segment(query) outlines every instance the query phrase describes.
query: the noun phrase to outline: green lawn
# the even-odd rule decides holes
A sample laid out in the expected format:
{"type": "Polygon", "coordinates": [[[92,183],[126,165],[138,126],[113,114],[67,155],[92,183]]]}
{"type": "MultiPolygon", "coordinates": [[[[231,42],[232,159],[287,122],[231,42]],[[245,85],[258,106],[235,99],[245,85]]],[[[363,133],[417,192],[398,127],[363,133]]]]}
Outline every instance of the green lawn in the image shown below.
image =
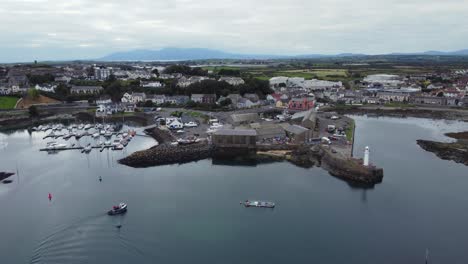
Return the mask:
{"type": "Polygon", "coordinates": [[[9,96],[1,96],[0,99],[0,109],[13,109],[15,106],[18,99],[17,97],[9,96]]]}
{"type": "Polygon", "coordinates": [[[354,130],[355,124],[354,119],[351,124],[347,127],[345,131],[347,140],[350,141],[352,141],[353,137],[354,130]]]}

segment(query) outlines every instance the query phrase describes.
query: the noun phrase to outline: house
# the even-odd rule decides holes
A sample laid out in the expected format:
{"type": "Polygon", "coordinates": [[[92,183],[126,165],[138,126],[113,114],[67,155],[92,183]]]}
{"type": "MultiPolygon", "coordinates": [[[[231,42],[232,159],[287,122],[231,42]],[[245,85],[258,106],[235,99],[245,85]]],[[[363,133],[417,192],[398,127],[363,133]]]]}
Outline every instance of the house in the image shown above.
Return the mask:
{"type": "Polygon", "coordinates": [[[197,103],[208,104],[215,104],[216,102],[216,94],[192,94],[191,99],[193,101],[197,103]]]}
{"type": "Polygon", "coordinates": [[[9,95],[11,92],[12,94],[12,92],[11,88],[5,87],[0,87],[0,95],[9,95]]]}
{"type": "Polygon", "coordinates": [[[287,123],[283,123],[279,125],[282,126],[286,132],[286,135],[290,138],[292,143],[299,144],[305,143],[310,141],[313,137],[312,132],[312,130],[306,128],[298,125],[291,125],[287,123]]]}
{"type": "Polygon", "coordinates": [[[113,73],[113,68],[105,68],[95,67],[94,70],[94,78],[98,80],[107,80],[113,73]]]}
{"type": "Polygon", "coordinates": [[[240,85],[245,83],[243,79],[239,77],[222,77],[217,81],[224,81],[231,85],[235,86],[240,85]]]}
{"type": "Polygon", "coordinates": [[[246,98],[241,98],[237,101],[236,108],[240,109],[245,108],[250,108],[257,105],[257,104],[254,103],[250,100],[246,98]]]}
{"type": "Polygon", "coordinates": [[[34,88],[37,90],[45,92],[55,93],[55,88],[58,86],[54,85],[46,84],[41,85],[37,84],[36,85],[34,88]]]}
{"type": "Polygon", "coordinates": [[[121,102],[124,103],[131,103],[132,101],[132,96],[128,93],[126,92],[121,99],[121,102]]]}
{"type": "Polygon", "coordinates": [[[144,93],[132,93],[132,102],[135,103],[142,102],[146,101],[146,94],[144,93]]]}
{"type": "Polygon", "coordinates": [[[166,96],[165,101],[167,103],[178,105],[183,105],[187,103],[190,99],[188,96],[166,96]]]}
{"type": "Polygon", "coordinates": [[[98,100],[97,98],[96,103],[98,105],[104,105],[111,104],[112,102],[111,97],[107,95],[105,95],[101,96],[98,100]]]}
{"type": "Polygon", "coordinates": [[[168,123],[166,123],[167,128],[172,129],[183,129],[184,126],[182,122],[177,119],[174,119],[172,122],[168,123]]]}
{"type": "Polygon", "coordinates": [[[420,95],[422,96],[414,96],[410,97],[410,102],[416,104],[420,104],[439,105],[446,105],[447,103],[447,98],[443,97],[431,96],[424,96],[420,95]]]}
{"type": "Polygon", "coordinates": [[[179,87],[184,87],[182,88],[188,87],[191,83],[189,79],[185,77],[180,77],[182,78],[178,79],[177,84],[179,87]]]}
{"type": "Polygon", "coordinates": [[[233,105],[237,105],[238,100],[239,100],[243,97],[239,94],[230,94],[226,97],[232,100],[231,101],[233,105]]]}
{"type": "Polygon", "coordinates": [[[168,74],[160,74],[159,77],[161,79],[173,79],[175,78],[174,75],[168,74]]]}
{"type": "Polygon", "coordinates": [[[159,88],[163,87],[163,84],[161,82],[155,81],[148,82],[142,81],[140,81],[140,86],[146,88],[159,88]]]}
{"type": "Polygon", "coordinates": [[[260,141],[268,139],[277,138],[284,138],[286,135],[285,131],[279,124],[271,123],[264,123],[260,124],[258,123],[254,123],[250,125],[252,129],[255,129],[257,133],[257,141],[260,141]]]}
{"type": "Polygon", "coordinates": [[[148,95],[146,99],[147,100],[149,100],[155,104],[159,105],[165,103],[166,101],[166,96],[164,95],[148,95]]]}
{"type": "Polygon", "coordinates": [[[313,97],[305,97],[303,98],[294,98],[289,101],[288,108],[290,110],[294,110],[305,111],[315,107],[315,98],[313,97]]]}
{"type": "Polygon", "coordinates": [[[255,130],[251,129],[218,129],[212,136],[212,141],[214,146],[221,148],[241,148],[252,149],[256,148],[256,142],[257,134],[255,130]]]}
{"type": "Polygon", "coordinates": [[[55,77],[55,82],[64,83],[68,83],[73,79],[70,77],[66,76],[63,76],[59,77],[55,77]]]}
{"type": "Polygon", "coordinates": [[[74,94],[98,94],[103,91],[103,88],[100,86],[72,86],[70,90],[71,93],[74,94]]]}
{"type": "Polygon", "coordinates": [[[388,102],[404,102],[408,101],[410,94],[411,93],[395,90],[387,90],[389,91],[385,91],[377,92],[377,96],[376,97],[381,100],[388,102]]]}

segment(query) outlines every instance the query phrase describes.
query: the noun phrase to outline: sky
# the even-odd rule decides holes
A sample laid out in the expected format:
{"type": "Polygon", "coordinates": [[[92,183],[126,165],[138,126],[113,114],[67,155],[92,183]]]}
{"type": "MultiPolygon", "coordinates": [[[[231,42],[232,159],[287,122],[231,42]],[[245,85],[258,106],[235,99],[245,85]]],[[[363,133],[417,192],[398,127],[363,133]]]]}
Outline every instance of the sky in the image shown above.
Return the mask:
{"type": "Polygon", "coordinates": [[[0,0],[0,62],[47,60],[89,59],[98,58],[114,52],[138,49],[158,49],[166,47],[193,48],[209,48],[235,53],[284,55],[356,53],[377,54],[396,52],[415,52],[431,50],[453,51],[468,48],[468,0],[226,0],[63,0],[0,0]]]}

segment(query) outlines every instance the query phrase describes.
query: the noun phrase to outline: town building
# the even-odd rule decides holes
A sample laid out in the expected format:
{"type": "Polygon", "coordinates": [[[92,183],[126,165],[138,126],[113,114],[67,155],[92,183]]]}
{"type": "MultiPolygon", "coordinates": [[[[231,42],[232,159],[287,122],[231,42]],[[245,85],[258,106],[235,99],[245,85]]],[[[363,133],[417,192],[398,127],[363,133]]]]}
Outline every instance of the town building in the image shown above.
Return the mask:
{"type": "Polygon", "coordinates": [[[107,80],[113,73],[113,68],[105,68],[95,67],[94,70],[94,78],[98,80],[107,80]]]}
{"type": "Polygon", "coordinates": [[[216,94],[192,94],[191,96],[191,100],[197,103],[206,104],[215,104],[216,102],[216,94]]]}
{"type": "Polygon", "coordinates": [[[212,142],[214,146],[221,148],[243,148],[252,149],[256,148],[256,144],[257,134],[255,130],[251,129],[220,129],[213,133],[212,138],[212,142]]]}
{"type": "Polygon", "coordinates": [[[70,90],[71,93],[74,94],[98,94],[103,91],[103,87],[99,86],[72,86],[70,90]]]}
{"type": "Polygon", "coordinates": [[[302,98],[292,98],[289,103],[288,105],[288,109],[291,110],[305,111],[311,109],[315,107],[315,98],[313,97],[304,97],[302,98]]]}
{"type": "Polygon", "coordinates": [[[220,77],[218,81],[224,81],[231,85],[235,86],[240,85],[245,83],[243,79],[239,77],[220,77]]]}

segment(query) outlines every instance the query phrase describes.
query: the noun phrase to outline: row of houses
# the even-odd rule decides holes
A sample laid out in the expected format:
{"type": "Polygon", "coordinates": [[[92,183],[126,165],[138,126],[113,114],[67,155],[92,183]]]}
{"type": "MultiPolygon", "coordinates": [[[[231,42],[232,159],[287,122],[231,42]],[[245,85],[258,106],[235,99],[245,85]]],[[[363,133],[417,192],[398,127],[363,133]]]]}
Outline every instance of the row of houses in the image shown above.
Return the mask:
{"type": "MultiPolygon", "coordinates": [[[[193,84],[206,80],[215,80],[214,78],[210,78],[205,76],[195,76],[187,77],[183,76],[179,78],[178,77],[177,84],[179,87],[185,88],[193,84]]],[[[231,85],[235,86],[240,85],[245,83],[243,79],[239,77],[221,77],[217,80],[226,82],[231,85]]]]}

